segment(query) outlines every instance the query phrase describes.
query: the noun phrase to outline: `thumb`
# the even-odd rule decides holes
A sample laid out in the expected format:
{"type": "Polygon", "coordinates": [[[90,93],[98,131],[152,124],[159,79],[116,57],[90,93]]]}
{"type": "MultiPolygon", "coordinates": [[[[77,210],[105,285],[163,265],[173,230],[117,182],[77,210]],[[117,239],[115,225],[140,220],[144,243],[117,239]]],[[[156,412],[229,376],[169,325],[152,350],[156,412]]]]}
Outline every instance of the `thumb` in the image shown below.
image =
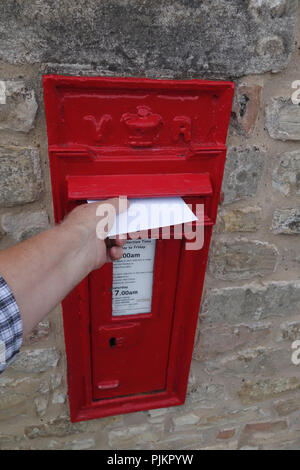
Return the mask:
{"type": "Polygon", "coordinates": [[[119,196],[121,197],[108,199],[104,201],[101,201],[107,204],[111,204],[114,208],[116,212],[116,214],[124,212],[128,209],[130,204],[129,201],[126,196],[119,196]]]}

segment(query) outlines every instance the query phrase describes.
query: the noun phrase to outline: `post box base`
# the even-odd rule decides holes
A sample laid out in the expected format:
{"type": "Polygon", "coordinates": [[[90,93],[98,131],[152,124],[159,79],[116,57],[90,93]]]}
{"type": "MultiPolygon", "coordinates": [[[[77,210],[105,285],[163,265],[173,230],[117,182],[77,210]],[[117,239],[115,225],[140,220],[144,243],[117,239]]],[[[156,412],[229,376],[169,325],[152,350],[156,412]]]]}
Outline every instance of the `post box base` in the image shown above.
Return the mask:
{"type": "Polygon", "coordinates": [[[183,405],[186,400],[173,394],[167,394],[166,392],[156,393],[155,397],[152,395],[132,396],[130,401],[127,396],[125,399],[103,400],[96,401],[88,408],[84,408],[74,411],[71,410],[71,422],[77,422],[101,418],[116,415],[136,412],[183,405]]]}

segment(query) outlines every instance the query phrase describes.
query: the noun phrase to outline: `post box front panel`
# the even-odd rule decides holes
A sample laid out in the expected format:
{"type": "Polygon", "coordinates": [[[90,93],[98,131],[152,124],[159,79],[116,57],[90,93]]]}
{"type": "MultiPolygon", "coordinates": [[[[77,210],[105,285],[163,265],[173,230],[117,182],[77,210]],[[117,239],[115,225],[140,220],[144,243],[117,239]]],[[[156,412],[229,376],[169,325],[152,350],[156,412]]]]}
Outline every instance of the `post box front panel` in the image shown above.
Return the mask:
{"type": "Polygon", "coordinates": [[[196,250],[186,250],[186,238],[165,240],[159,235],[153,239],[129,241],[122,261],[106,265],[90,274],[63,300],[63,314],[68,370],[68,394],[72,421],[77,421],[153,408],[179,405],[184,402],[211,235],[216,217],[226,153],[225,143],[233,95],[233,83],[193,80],[187,81],[47,76],[43,78],[55,220],[58,222],[77,205],[84,203],[89,199],[100,199],[122,195],[138,198],[180,196],[196,211],[196,204],[204,204],[204,245],[196,250]]]}
{"type": "Polygon", "coordinates": [[[113,265],[106,265],[90,275],[91,289],[92,338],[92,350],[94,397],[98,399],[117,396],[131,395],[148,392],[155,393],[166,389],[167,370],[174,309],[174,302],[181,245],[181,240],[137,240],[129,241],[129,245],[154,245],[154,265],[153,280],[146,277],[145,281],[151,289],[150,295],[151,299],[151,306],[146,312],[137,310],[139,303],[134,300],[139,297],[139,293],[133,290],[128,294],[128,283],[134,274],[133,269],[143,275],[143,265],[147,269],[147,264],[133,258],[131,262],[132,267],[130,275],[124,277],[123,286],[118,295],[131,297],[131,311],[129,301],[125,302],[125,309],[126,315],[113,316],[112,301],[116,294],[113,288],[113,265]]]}

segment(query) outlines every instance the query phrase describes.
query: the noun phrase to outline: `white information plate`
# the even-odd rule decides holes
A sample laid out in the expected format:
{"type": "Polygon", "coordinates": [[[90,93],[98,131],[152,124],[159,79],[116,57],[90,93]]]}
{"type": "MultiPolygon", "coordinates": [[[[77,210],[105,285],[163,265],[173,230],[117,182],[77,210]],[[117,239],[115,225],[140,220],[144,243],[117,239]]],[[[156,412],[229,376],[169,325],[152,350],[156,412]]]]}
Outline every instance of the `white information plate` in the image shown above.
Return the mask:
{"type": "Polygon", "coordinates": [[[146,239],[144,240],[128,240],[123,248],[123,256],[120,260],[113,262],[113,283],[112,316],[131,315],[142,313],[151,313],[153,275],[156,243],[156,239],[146,239]]]}

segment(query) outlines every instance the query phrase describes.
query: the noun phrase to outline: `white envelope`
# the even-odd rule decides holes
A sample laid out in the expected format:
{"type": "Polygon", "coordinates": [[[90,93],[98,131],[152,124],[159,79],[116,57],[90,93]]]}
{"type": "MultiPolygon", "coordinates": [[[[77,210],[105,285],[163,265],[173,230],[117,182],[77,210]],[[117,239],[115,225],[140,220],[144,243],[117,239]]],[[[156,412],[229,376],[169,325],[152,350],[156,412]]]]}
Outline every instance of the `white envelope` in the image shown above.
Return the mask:
{"type": "MultiPolygon", "coordinates": [[[[181,197],[162,197],[157,198],[129,199],[130,205],[127,211],[116,216],[115,223],[107,235],[111,237],[120,234],[124,234],[174,225],[181,224],[198,220],[192,211],[181,197]]],[[[96,200],[90,200],[86,202],[97,202],[96,200]]]]}

